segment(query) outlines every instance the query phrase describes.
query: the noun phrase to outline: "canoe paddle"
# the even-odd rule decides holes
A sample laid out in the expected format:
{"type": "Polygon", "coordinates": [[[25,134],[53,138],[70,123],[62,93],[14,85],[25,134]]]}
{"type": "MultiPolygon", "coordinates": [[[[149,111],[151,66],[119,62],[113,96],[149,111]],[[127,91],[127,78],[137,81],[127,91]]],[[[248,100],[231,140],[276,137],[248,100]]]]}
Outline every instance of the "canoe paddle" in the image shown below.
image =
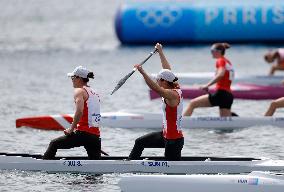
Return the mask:
{"type": "MultiPolygon", "coordinates": [[[[134,75],[134,72],[138,69],[136,68],[132,68],[134,69],[123,78],[119,81],[114,89],[111,93],[111,95],[119,89],[126,81],[133,73],[134,75]]],[[[153,50],[155,51],[150,52],[150,53],[146,59],[139,64],[142,65],[153,55],[159,50],[155,49],[153,50]]]]}

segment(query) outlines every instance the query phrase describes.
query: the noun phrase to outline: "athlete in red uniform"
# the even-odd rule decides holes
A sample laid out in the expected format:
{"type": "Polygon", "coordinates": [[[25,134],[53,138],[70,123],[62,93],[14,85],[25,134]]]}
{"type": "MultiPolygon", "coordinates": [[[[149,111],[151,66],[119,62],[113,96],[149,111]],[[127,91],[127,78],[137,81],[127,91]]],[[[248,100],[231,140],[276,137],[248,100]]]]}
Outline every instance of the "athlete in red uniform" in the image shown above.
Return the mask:
{"type": "Polygon", "coordinates": [[[147,85],[161,96],[163,104],[162,108],[163,114],[163,131],[153,132],[145,135],[135,140],[135,144],[129,156],[129,159],[139,159],[145,147],[146,148],[165,148],[165,152],[164,154],[166,160],[180,160],[181,156],[181,151],[183,147],[184,141],[183,134],[181,128],[181,124],[183,105],[182,93],[177,83],[177,77],[170,71],[171,67],[163,53],[162,47],[159,43],[154,47],[158,49],[159,54],[163,68],[157,76],[157,83],[153,81],[143,69],[141,65],[135,65],[135,66],[145,79],[147,85]]]}
{"type": "Polygon", "coordinates": [[[201,90],[202,89],[208,92],[208,88],[212,85],[216,83],[216,92],[212,94],[207,94],[196,98],[191,101],[188,106],[184,113],[184,116],[191,116],[195,108],[204,107],[208,107],[219,106],[220,116],[230,116],[232,115],[231,111],[231,107],[233,102],[233,96],[231,92],[231,84],[234,77],[234,72],[233,67],[229,60],[224,57],[226,49],[230,47],[230,45],[226,43],[216,43],[211,46],[211,52],[212,56],[216,59],[216,74],[214,78],[205,85],[201,86],[201,90]]]}
{"type": "Polygon", "coordinates": [[[94,74],[85,68],[80,66],[75,68],[75,69],[72,73],[68,73],[72,80],[74,89],[74,98],[76,110],[74,116],[73,121],[70,128],[65,130],[64,133],[65,135],[55,139],[51,141],[43,157],[45,159],[54,159],[57,151],[57,149],[68,149],[76,147],[84,146],[88,154],[89,159],[99,159],[101,155],[101,146],[100,131],[99,129],[101,116],[100,113],[100,100],[98,94],[92,89],[87,85],[89,78],[94,78],[94,74]]]}

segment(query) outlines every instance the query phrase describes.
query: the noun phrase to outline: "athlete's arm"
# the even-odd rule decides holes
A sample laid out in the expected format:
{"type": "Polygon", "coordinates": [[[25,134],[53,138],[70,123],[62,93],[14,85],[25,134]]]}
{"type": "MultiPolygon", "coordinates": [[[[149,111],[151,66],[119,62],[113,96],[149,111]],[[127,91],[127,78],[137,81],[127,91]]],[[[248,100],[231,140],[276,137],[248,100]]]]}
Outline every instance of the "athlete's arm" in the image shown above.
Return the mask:
{"type": "Polygon", "coordinates": [[[74,94],[75,108],[75,112],[74,116],[73,121],[70,128],[64,131],[66,135],[67,134],[71,134],[77,126],[83,114],[84,106],[84,90],[81,88],[77,88],[76,90],[75,88],[74,94]]]}
{"type": "Polygon", "coordinates": [[[223,60],[218,60],[216,65],[217,69],[216,73],[213,79],[212,79],[205,85],[201,86],[201,89],[208,91],[208,88],[212,85],[216,83],[220,80],[221,80],[223,76],[224,76],[226,71],[225,67],[226,65],[226,61],[222,59],[223,60]]]}
{"type": "Polygon", "coordinates": [[[218,68],[217,72],[213,79],[208,82],[206,86],[208,87],[216,83],[221,79],[222,79],[222,78],[225,74],[225,70],[226,72],[225,68],[221,67],[222,68],[218,68]]]}
{"type": "Polygon", "coordinates": [[[75,112],[73,120],[71,127],[72,129],[73,127],[73,129],[77,127],[77,125],[83,114],[84,106],[84,97],[83,99],[84,94],[84,90],[80,88],[81,89],[76,89],[75,92],[74,96],[75,104],[75,112]]]}
{"type": "Polygon", "coordinates": [[[164,54],[162,49],[162,45],[158,43],[157,43],[155,47],[157,50],[158,48],[158,51],[160,58],[162,66],[163,69],[167,69],[171,70],[171,67],[164,54]]]}
{"type": "Polygon", "coordinates": [[[136,65],[135,68],[136,66],[138,70],[142,75],[146,83],[149,87],[151,89],[155,91],[162,97],[169,100],[169,101],[174,100],[177,98],[178,98],[177,95],[176,91],[165,89],[161,87],[155,82],[152,79],[143,69],[141,66],[142,65],[136,65]]]}

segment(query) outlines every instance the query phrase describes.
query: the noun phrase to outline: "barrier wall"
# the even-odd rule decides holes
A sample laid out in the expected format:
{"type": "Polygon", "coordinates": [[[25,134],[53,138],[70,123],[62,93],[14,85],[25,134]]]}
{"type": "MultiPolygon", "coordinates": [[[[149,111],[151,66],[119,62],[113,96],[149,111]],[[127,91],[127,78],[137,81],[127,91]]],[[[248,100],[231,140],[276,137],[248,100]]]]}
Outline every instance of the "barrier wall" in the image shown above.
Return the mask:
{"type": "Polygon", "coordinates": [[[115,28],[117,36],[122,43],[147,43],[164,42],[171,43],[214,42],[218,41],[239,42],[276,42],[284,40],[284,1],[266,0],[248,0],[247,3],[239,2],[229,3],[227,1],[205,2],[207,1],[187,2],[129,2],[124,4],[118,9],[115,20],[115,28]]]}

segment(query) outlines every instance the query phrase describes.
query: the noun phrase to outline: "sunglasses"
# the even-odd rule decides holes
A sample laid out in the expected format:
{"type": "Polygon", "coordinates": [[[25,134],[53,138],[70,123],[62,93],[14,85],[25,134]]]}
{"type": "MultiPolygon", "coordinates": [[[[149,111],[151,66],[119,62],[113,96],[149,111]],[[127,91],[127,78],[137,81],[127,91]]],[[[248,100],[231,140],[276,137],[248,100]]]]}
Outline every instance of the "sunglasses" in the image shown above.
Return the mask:
{"type": "Polygon", "coordinates": [[[157,78],[156,80],[157,82],[159,81],[163,81],[165,80],[161,78],[157,78]]]}
{"type": "Polygon", "coordinates": [[[217,52],[221,53],[223,51],[215,48],[213,49],[211,49],[211,53],[217,52]]]}
{"type": "Polygon", "coordinates": [[[71,80],[73,80],[80,77],[76,76],[71,76],[71,80]]]}

